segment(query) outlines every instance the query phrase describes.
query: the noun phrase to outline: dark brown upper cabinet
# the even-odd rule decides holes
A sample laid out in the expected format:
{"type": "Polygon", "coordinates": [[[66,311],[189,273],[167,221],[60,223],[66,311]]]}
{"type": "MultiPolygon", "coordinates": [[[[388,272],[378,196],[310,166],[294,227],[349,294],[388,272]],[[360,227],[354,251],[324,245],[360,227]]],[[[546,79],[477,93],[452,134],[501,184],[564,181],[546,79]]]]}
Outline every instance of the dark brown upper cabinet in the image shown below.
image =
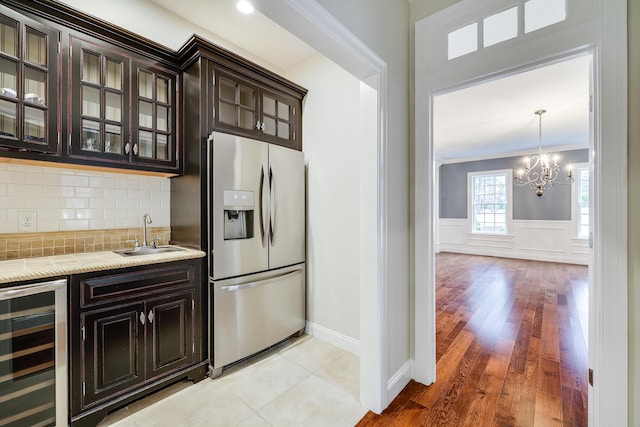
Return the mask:
{"type": "Polygon", "coordinates": [[[210,79],[212,83],[213,105],[212,113],[213,129],[226,132],[255,138],[296,149],[301,149],[301,144],[299,136],[300,119],[299,115],[301,100],[269,87],[237,72],[236,73],[212,66],[210,79]]]}
{"type": "Polygon", "coordinates": [[[71,37],[70,61],[72,70],[69,126],[71,130],[68,151],[69,156],[98,164],[121,166],[156,171],[174,171],[178,169],[178,158],[176,126],[176,110],[177,73],[147,64],[138,59],[98,43],[94,43],[75,37],[71,37]]]}
{"type": "Polygon", "coordinates": [[[0,151],[31,151],[45,153],[58,153],[59,124],[58,120],[59,102],[59,87],[58,83],[59,69],[58,52],[60,37],[59,32],[1,5],[0,8],[0,151]]]}
{"type": "Polygon", "coordinates": [[[0,7],[0,157],[132,170],[172,176],[184,173],[185,163],[191,162],[200,150],[199,146],[213,130],[250,137],[301,150],[302,104],[306,89],[266,69],[196,35],[192,36],[178,52],[54,0],[2,0],[0,7]],[[188,136],[196,138],[184,145],[188,136]]]}

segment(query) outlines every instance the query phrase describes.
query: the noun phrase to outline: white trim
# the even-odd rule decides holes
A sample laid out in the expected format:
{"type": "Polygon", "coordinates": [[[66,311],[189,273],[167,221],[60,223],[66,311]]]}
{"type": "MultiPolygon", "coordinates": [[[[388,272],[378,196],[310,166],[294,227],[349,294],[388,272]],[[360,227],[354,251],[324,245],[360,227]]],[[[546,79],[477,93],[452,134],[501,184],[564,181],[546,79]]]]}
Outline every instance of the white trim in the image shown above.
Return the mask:
{"type": "Polygon", "coordinates": [[[356,355],[360,356],[360,342],[353,338],[312,322],[306,321],[305,332],[310,335],[350,352],[356,355]]]}
{"type": "Polygon", "coordinates": [[[628,231],[627,174],[627,4],[626,0],[600,0],[601,36],[596,54],[596,90],[594,95],[595,115],[595,140],[593,217],[594,231],[593,269],[594,273],[590,293],[589,343],[596,344],[590,347],[589,361],[594,373],[594,385],[589,405],[591,426],[627,426],[629,421],[628,380],[628,268],[627,235],[628,231]]]}
{"type": "Polygon", "coordinates": [[[538,64],[560,59],[585,50],[592,52],[594,59],[594,105],[592,141],[591,147],[596,156],[593,162],[593,222],[595,242],[590,265],[589,363],[594,371],[594,386],[589,388],[589,426],[627,426],[629,418],[628,385],[628,327],[627,178],[627,0],[569,0],[568,21],[530,34],[523,40],[502,43],[493,51],[485,50],[484,56],[473,54],[450,61],[443,60],[441,35],[446,32],[447,27],[489,8],[496,8],[505,3],[501,0],[461,0],[453,5],[416,23],[415,30],[415,186],[415,251],[415,380],[429,385],[435,378],[435,303],[433,234],[430,229],[434,222],[429,210],[434,202],[429,177],[433,170],[432,117],[433,95],[447,88],[502,76],[538,64]],[[577,16],[575,22],[570,14],[577,16]]]}
{"type": "Polygon", "coordinates": [[[407,360],[401,367],[389,380],[387,384],[387,393],[391,396],[397,396],[413,377],[413,368],[414,364],[413,360],[407,360]]]}
{"type": "Polygon", "coordinates": [[[370,269],[375,263],[377,272],[377,280],[373,282],[360,280],[360,398],[363,405],[374,412],[379,413],[390,403],[387,385],[387,290],[388,286],[387,233],[387,214],[388,184],[387,161],[388,133],[387,129],[389,96],[387,64],[372,50],[331,14],[316,0],[254,0],[254,5],[258,10],[360,79],[370,82],[372,76],[377,77],[378,108],[377,133],[377,178],[376,187],[378,195],[376,217],[376,237],[377,243],[376,258],[361,263],[360,269],[370,269]]]}

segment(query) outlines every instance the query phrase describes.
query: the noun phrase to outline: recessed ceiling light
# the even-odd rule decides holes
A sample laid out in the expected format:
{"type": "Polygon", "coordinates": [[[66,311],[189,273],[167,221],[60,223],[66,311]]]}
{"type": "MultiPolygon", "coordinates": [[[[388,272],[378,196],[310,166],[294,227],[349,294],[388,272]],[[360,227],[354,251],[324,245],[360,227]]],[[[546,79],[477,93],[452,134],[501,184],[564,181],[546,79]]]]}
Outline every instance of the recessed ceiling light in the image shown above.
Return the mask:
{"type": "Polygon", "coordinates": [[[238,1],[236,6],[238,10],[239,11],[244,14],[249,14],[253,13],[254,9],[254,7],[246,0],[241,0],[239,1],[238,1]]]}

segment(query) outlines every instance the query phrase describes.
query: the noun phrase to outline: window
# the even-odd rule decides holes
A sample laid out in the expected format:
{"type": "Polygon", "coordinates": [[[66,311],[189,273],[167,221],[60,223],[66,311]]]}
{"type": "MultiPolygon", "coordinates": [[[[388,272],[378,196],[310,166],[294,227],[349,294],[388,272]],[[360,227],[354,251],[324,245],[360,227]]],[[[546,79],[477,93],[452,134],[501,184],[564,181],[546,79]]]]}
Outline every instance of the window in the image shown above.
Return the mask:
{"type": "Polygon", "coordinates": [[[473,52],[477,50],[478,27],[478,23],[473,23],[448,34],[448,60],[473,52]]]}
{"type": "Polygon", "coordinates": [[[578,238],[589,238],[589,209],[590,205],[589,200],[589,167],[581,167],[576,169],[577,180],[576,178],[577,212],[578,238]]]}
{"type": "Polygon", "coordinates": [[[491,46],[503,41],[511,39],[516,37],[518,32],[518,24],[517,7],[512,7],[512,8],[485,18],[483,24],[483,46],[486,47],[491,46]]]}
{"type": "Polygon", "coordinates": [[[565,20],[566,18],[566,0],[529,0],[525,2],[525,34],[565,20]]]}
{"type": "Polygon", "coordinates": [[[517,0],[516,4],[507,9],[488,15],[482,16],[470,24],[452,31],[448,33],[447,45],[448,61],[478,51],[480,46],[486,48],[549,26],[567,20],[567,0],[517,0]],[[524,19],[517,19],[520,13],[524,19]],[[483,40],[478,40],[479,36],[483,40]]]}
{"type": "Polygon", "coordinates": [[[471,202],[470,205],[471,211],[472,233],[485,233],[506,234],[509,215],[509,203],[511,184],[510,171],[486,171],[488,172],[472,173],[469,174],[471,202]]]}

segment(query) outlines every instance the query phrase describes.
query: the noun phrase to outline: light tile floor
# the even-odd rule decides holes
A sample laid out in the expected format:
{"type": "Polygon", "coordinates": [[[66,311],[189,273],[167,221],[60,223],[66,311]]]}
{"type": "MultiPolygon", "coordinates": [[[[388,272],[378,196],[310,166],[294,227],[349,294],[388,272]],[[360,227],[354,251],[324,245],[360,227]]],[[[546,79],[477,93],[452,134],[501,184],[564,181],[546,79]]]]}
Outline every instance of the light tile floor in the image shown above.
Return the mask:
{"type": "Polygon", "coordinates": [[[222,376],[214,380],[207,378],[194,385],[185,380],[110,414],[99,426],[126,427],[177,426],[254,427],[303,426],[308,427],[317,426],[328,427],[353,426],[368,412],[359,402],[359,357],[316,338],[306,335],[279,345],[261,355],[223,372],[222,376]]]}

